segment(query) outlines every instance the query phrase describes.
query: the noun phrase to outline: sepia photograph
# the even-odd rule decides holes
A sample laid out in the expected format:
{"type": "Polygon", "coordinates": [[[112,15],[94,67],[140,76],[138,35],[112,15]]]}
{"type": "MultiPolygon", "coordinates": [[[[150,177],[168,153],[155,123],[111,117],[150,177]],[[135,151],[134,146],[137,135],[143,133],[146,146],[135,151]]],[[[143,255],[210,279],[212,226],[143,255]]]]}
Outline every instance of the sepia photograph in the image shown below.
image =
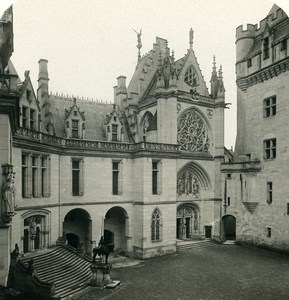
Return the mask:
{"type": "Polygon", "coordinates": [[[289,161],[289,0],[159,0],[82,0],[1,0],[0,9],[0,300],[90,300],[94,299],[229,300],[289,299],[289,173],[287,165],[289,161]]]}

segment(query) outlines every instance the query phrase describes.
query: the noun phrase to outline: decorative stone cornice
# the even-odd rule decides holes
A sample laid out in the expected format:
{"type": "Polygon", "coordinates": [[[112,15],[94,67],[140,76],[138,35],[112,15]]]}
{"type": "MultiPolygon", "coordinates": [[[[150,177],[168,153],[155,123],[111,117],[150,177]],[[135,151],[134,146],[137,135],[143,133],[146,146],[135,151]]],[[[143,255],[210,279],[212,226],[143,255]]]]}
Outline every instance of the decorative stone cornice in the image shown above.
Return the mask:
{"type": "Polygon", "coordinates": [[[288,57],[284,59],[271,65],[256,72],[245,77],[238,78],[236,81],[237,85],[242,91],[246,91],[249,87],[268,80],[279,75],[284,72],[289,70],[289,57],[288,57]]]}

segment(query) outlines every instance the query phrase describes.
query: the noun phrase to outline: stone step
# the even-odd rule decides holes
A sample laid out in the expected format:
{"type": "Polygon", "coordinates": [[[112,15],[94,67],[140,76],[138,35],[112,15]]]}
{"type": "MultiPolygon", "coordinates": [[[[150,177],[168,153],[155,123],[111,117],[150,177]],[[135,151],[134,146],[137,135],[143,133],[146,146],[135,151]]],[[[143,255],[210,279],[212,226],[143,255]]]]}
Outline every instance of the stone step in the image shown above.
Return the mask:
{"type": "Polygon", "coordinates": [[[199,241],[186,241],[178,242],[177,245],[177,251],[180,252],[187,250],[199,250],[210,247],[218,247],[219,245],[218,243],[211,240],[201,240],[199,241]]]}
{"type": "Polygon", "coordinates": [[[60,297],[62,299],[75,293],[87,287],[87,284],[92,275],[90,268],[91,263],[87,260],[79,256],[75,252],[70,249],[67,249],[61,246],[56,246],[55,248],[44,250],[46,251],[38,251],[28,255],[20,259],[28,266],[28,261],[33,258],[35,269],[39,278],[46,282],[54,283],[55,287],[55,295],[60,297]]]}

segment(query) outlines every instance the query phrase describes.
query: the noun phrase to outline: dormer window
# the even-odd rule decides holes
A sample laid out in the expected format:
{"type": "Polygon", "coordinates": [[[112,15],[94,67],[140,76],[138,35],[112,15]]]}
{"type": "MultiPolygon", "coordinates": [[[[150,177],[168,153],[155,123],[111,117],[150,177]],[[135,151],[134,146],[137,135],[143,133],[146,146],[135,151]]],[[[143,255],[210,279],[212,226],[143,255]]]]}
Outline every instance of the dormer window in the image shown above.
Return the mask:
{"type": "Polygon", "coordinates": [[[27,89],[26,92],[26,99],[29,100],[30,99],[31,91],[27,89]]]}
{"type": "Polygon", "coordinates": [[[28,128],[28,108],[24,106],[22,106],[22,127],[27,128],[28,128]]]}
{"type": "Polygon", "coordinates": [[[112,124],[112,141],[118,141],[118,125],[114,124],[112,124]]]}
{"type": "Polygon", "coordinates": [[[269,37],[265,37],[267,38],[264,38],[263,43],[263,58],[264,60],[268,58],[269,58],[269,37]]]}
{"type": "Polygon", "coordinates": [[[248,58],[247,62],[247,66],[248,68],[252,66],[252,59],[250,58],[248,58]]]}
{"type": "Polygon", "coordinates": [[[195,86],[197,83],[197,76],[195,71],[193,67],[194,66],[189,66],[185,74],[184,80],[187,84],[191,86],[195,86]]]}
{"type": "Polygon", "coordinates": [[[35,130],[36,128],[35,129],[36,125],[36,111],[34,109],[30,109],[30,129],[35,130]]]}
{"type": "Polygon", "coordinates": [[[78,120],[72,120],[72,138],[77,138],[79,137],[78,130],[78,120]]]}
{"type": "Polygon", "coordinates": [[[77,116],[77,111],[74,111],[74,116],[77,116]]]}

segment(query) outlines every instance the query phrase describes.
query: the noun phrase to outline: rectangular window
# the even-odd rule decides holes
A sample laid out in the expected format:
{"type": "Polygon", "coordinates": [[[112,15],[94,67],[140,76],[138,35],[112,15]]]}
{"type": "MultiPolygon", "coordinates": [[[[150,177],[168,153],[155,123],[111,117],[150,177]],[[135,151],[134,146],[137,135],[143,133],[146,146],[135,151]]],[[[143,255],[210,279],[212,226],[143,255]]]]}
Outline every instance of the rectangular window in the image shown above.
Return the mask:
{"type": "Polygon", "coordinates": [[[112,162],[112,191],[113,195],[118,195],[119,193],[119,162],[112,162]]]}
{"type": "Polygon", "coordinates": [[[29,159],[28,155],[24,155],[24,153],[21,157],[22,163],[22,197],[24,198],[28,197],[28,157],[29,159]]]}
{"type": "Polygon", "coordinates": [[[158,167],[158,162],[154,161],[152,163],[152,194],[158,194],[158,170],[159,172],[158,167]]]}
{"type": "Polygon", "coordinates": [[[267,227],[267,237],[270,238],[271,238],[271,236],[272,232],[271,227],[267,227]]]}
{"type": "Polygon", "coordinates": [[[27,128],[28,128],[28,108],[24,106],[22,106],[22,127],[27,128]]]}
{"type": "Polygon", "coordinates": [[[287,39],[283,39],[285,40],[281,41],[281,45],[280,50],[283,51],[287,49],[287,39]]]}
{"type": "Polygon", "coordinates": [[[266,118],[271,116],[276,115],[276,96],[274,96],[264,99],[263,103],[264,111],[264,117],[266,118]]]}
{"type": "Polygon", "coordinates": [[[267,182],[267,203],[270,204],[272,203],[273,199],[273,183],[271,182],[267,182]]]}
{"type": "Polygon", "coordinates": [[[289,215],[289,203],[287,203],[287,215],[289,215]]]}
{"type": "Polygon", "coordinates": [[[248,68],[252,66],[252,60],[250,57],[247,61],[247,66],[248,68]]]}
{"type": "Polygon", "coordinates": [[[41,160],[41,195],[44,197],[48,195],[48,170],[47,172],[48,158],[46,157],[42,157],[41,160]]]}
{"type": "Polygon", "coordinates": [[[78,132],[78,120],[72,120],[72,138],[77,138],[79,137],[78,132]]]}
{"type": "Polygon", "coordinates": [[[118,141],[118,137],[117,139],[118,135],[118,125],[113,124],[112,127],[112,141],[118,141]]]}
{"type": "Polygon", "coordinates": [[[227,205],[230,206],[230,197],[228,197],[227,200],[227,205]]]}
{"type": "Polygon", "coordinates": [[[263,43],[263,58],[264,60],[268,58],[269,58],[269,37],[265,37],[267,38],[264,38],[263,43]]]}
{"type": "Polygon", "coordinates": [[[80,161],[78,160],[73,160],[72,163],[72,195],[75,196],[79,196],[80,194],[80,161]]]}
{"type": "Polygon", "coordinates": [[[37,197],[39,196],[38,193],[38,157],[36,156],[32,156],[32,195],[33,197],[37,197]]]}
{"type": "Polygon", "coordinates": [[[36,111],[34,109],[30,109],[30,129],[35,130],[36,128],[36,111]]]}
{"type": "Polygon", "coordinates": [[[264,143],[264,158],[267,159],[271,159],[276,158],[276,140],[275,138],[273,139],[265,140],[264,143]]]}

